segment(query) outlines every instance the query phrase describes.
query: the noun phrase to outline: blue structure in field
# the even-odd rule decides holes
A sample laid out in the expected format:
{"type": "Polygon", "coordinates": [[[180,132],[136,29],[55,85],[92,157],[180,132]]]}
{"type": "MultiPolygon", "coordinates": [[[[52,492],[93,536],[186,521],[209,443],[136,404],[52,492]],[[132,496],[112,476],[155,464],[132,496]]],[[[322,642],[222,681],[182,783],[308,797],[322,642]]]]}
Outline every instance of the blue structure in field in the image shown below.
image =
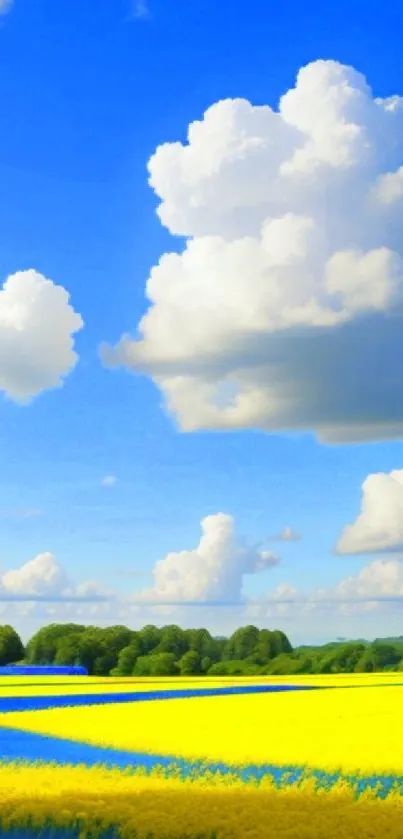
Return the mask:
{"type": "Polygon", "coordinates": [[[15,665],[16,666],[11,665],[0,667],[0,676],[29,676],[33,675],[40,676],[87,676],[88,672],[86,668],[79,666],[32,666],[26,665],[21,666],[15,665]]]}

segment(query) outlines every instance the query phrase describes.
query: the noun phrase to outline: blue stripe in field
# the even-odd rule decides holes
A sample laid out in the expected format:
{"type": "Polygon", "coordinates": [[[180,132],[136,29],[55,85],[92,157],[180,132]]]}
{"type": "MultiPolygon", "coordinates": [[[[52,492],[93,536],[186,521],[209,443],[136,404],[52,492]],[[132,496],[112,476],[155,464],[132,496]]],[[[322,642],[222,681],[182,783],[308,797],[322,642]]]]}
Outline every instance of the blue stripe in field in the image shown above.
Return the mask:
{"type": "Polygon", "coordinates": [[[183,759],[167,755],[152,755],[140,752],[131,752],[100,746],[8,728],[0,728],[0,761],[4,763],[43,764],[55,763],[60,766],[74,766],[83,765],[87,767],[103,766],[112,769],[141,768],[150,772],[158,766],[182,778],[210,772],[233,776],[247,783],[258,782],[269,775],[276,784],[296,784],[308,776],[315,779],[323,788],[329,788],[341,778],[356,785],[357,796],[368,788],[373,788],[378,785],[378,794],[380,798],[386,797],[392,787],[398,785],[403,795],[403,776],[389,775],[374,775],[367,777],[336,772],[332,773],[308,767],[292,765],[277,766],[272,764],[238,766],[204,760],[183,759]]]}
{"type": "Polygon", "coordinates": [[[33,665],[21,666],[14,665],[10,666],[0,666],[0,676],[30,676],[34,675],[51,676],[63,675],[76,676],[88,676],[88,672],[87,669],[81,666],[58,666],[54,665],[50,666],[33,665]]]}
{"type": "Polygon", "coordinates": [[[186,689],[116,693],[109,693],[49,696],[7,697],[0,697],[0,712],[6,713],[15,711],[42,710],[58,707],[71,707],[107,704],[127,703],[139,701],[146,701],[214,696],[250,694],[277,692],[326,689],[315,685],[253,685],[251,686],[236,686],[216,688],[186,689]]]}
{"type": "MultiPolygon", "coordinates": [[[[81,831],[76,828],[67,829],[49,826],[33,830],[28,828],[15,828],[8,831],[2,831],[0,828],[0,839],[79,839],[81,831]]],[[[114,829],[100,834],[99,839],[118,839],[118,834],[114,829]]]]}
{"type": "MultiPolygon", "coordinates": [[[[8,831],[0,829],[0,839],[79,839],[83,832],[78,828],[65,828],[49,825],[47,825],[42,828],[33,828],[26,827],[14,828],[8,831]]],[[[100,839],[121,839],[121,833],[113,827],[95,835],[100,839]]]]}

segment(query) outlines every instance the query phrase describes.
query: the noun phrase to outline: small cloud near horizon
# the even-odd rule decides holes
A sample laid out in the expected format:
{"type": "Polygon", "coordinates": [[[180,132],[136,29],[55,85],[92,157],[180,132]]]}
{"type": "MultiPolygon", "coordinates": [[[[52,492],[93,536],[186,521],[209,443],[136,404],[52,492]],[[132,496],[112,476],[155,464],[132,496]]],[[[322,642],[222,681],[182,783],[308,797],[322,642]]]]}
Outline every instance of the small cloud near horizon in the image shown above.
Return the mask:
{"type": "Polygon", "coordinates": [[[0,591],[0,603],[79,603],[108,603],[114,599],[112,595],[95,594],[83,595],[76,594],[56,595],[20,594],[4,594],[0,591]]]}
{"type": "Polygon", "coordinates": [[[289,526],[287,526],[270,538],[269,541],[279,541],[286,542],[299,541],[303,538],[300,533],[289,526]]]}
{"type": "Polygon", "coordinates": [[[14,0],[0,0],[0,15],[3,15],[7,13],[11,8],[13,4],[14,0]]]}
{"type": "Polygon", "coordinates": [[[45,511],[40,509],[28,509],[30,508],[24,509],[25,508],[20,509],[6,509],[0,510],[0,518],[5,519],[29,519],[41,517],[45,515],[45,511]]]}
{"type": "Polygon", "coordinates": [[[132,14],[134,18],[139,19],[144,19],[150,17],[150,11],[148,5],[147,0],[133,0],[132,5],[132,14]]]}
{"type": "Polygon", "coordinates": [[[104,487],[113,487],[116,485],[117,481],[117,477],[113,475],[107,475],[102,479],[101,484],[104,487]]]}

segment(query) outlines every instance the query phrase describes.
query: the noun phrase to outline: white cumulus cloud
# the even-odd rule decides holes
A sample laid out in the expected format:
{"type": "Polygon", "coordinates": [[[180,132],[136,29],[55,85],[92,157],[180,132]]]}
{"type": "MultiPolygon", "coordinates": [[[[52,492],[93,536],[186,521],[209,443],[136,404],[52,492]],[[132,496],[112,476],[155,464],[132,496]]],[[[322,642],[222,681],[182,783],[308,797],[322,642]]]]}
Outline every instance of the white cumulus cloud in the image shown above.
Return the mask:
{"type": "Polygon", "coordinates": [[[282,583],[259,598],[248,599],[245,605],[245,616],[258,620],[276,616],[305,622],[310,614],[325,622],[339,620],[339,629],[342,615],[357,615],[356,636],[361,634],[359,619],[368,612],[389,615],[397,605],[400,609],[403,602],[403,563],[397,560],[377,559],[365,566],[356,573],[345,577],[333,587],[325,588],[315,588],[305,591],[300,590],[289,583],[282,583]]]}
{"type": "Polygon", "coordinates": [[[355,597],[370,600],[371,596],[376,599],[381,598],[401,598],[403,601],[403,564],[396,560],[376,559],[360,570],[356,575],[352,575],[343,579],[335,588],[335,596],[341,600],[355,597]]]}
{"type": "Polygon", "coordinates": [[[222,513],[206,516],[201,522],[201,538],[197,548],[170,553],[163,559],[157,562],[153,571],[154,582],[152,587],[141,592],[139,597],[144,600],[179,601],[240,601],[244,575],[257,573],[278,564],[279,560],[275,554],[246,545],[236,534],[233,516],[222,513]]]}
{"type": "Polygon", "coordinates": [[[370,474],[362,484],[362,493],[361,510],[355,521],[344,528],[336,545],[336,551],[341,554],[349,554],[372,553],[399,549],[403,549],[403,469],[393,471],[389,473],[380,473],[370,474]]]}
{"type": "Polygon", "coordinates": [[[156,566],[153,587],[136,595],[121,595],[106,588],[98,581],[74,583],[51,553],[41,554],[17,569],[0,574],[0,616],[2,621],[13,623],[27,638],[35,629],[52,621],[104,625],[124,623],[133,628],[152,622],[158,625],[174,622],[184,627],[207,626],[213,634],[233,632],[237,627],[254,621],[259,626],[283,628],[295,642],[305,643],[317,638],[324,641],[342,633],[351,637],[371,637],[399,633],[403,595],[403,563],[396,560],[377,559],[328,589],[310,588],[303,592],[287,580],[254,598],[241,596],[242,576],[276,564],[277,560],[271,555],[243,545],[235,536],[231,516],[218,515],[208,517],[202,524],[202,538],[197,549],[169,555],[156,566]]]}
{"type": "Polygon", "coordinates": [[[37,556],[20,567],[6,572],[0,577],[0,593],[9,595],[60,596],[70,588],[70,582],[62,567],[51,553],[45,552],[37,556]]]}
{"type": "Polygon", "coordinates": [[[16,403],[27,403],[46,389],[61,387],[64,378],[76,365],[78,357],[74,349],[74,334],[82,328],[83,322],[80,315],[75,312],[69,302],[69,294],[65,289],[33,270],[19,272],[9,276],[0,292],[0,390],[16,403]]]}
{"type": "Polygon", "coordinates": [[[106,595],[106,591],[97,583],[90,581],[76,585],[70,580],[63,567],[51,552],[45,552],[38,555],[18,568],[6,571],[0,575],[0,600],[4,601],[16,599],[32,598],[34,600],[54,601],[96,600],[106,595]]]}
{"type": "Polygon", "coordinates": [[[187,238],[182,253],[165,253],[152,269],[145,289],[150,306],[139,324],[136,339],[124,334],[115,347],[105,345],[100,349],[104,363],[151,375],[162,391],[167,408],[183,430],[259,428],[266,430],[314,430],[320,439],[331,442],[386,438],[403,434],[403,410],[397,361],[403,349],[403,97],[375,98],[364,77],[353,68],[322,59],[300,69],[294,88],[282,97],[277,110],[242,99],[226,99],[213,104],[200,119],[189,126],[187,142],[164,143],[149,160],[150,183],[160,200],[158,215],[171,234],[187,238]]]}

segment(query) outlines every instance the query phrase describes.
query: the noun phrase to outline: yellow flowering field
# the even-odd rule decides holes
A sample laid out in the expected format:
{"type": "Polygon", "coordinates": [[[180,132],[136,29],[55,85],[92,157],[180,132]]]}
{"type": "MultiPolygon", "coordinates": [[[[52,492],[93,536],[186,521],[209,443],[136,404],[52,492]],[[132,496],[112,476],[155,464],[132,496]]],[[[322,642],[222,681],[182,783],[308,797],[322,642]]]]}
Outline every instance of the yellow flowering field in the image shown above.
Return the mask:
{"type": "MultiPolygon", "coordinates": [[[[129,692],[144,692],[156,690],[170,691],[180,689],[185,690],[200,687],[208,688],[241,684],[240,680],[234,679],[213,678],[183,679],[164,678],[146,679],[122,678],[118,679],[107,677],[78,677],[70,682],[47,679],[37,682],[32,676],[25,679],[14,677],[9,677],[7,682],[1,678],[0,685],[0,697],[46,696],[61,695],[86,695],[129,692]]],[[[242,683],[250,683],[246,679],[242,683]]]]}
{"type": "Polygon", "coordinates": [[[108,839],[355,839],[403,839],[403,729],[400,722],[403,703],[403,673],[258,678],[128,679],[75,678],[70,681],[30,678],[1,681],[0,697],[18,697],[89,694],[108,694],[112,702],[87,706],[0,712],[0,749],[3,741],[3,759],[0,763],[0,836],[15,839],[81,839],[99,836],[108,839]],[[114,693],[222,687],[257,684],[318,685],[322,690],[146,700],[120,704],[112,701],[114,693]],[[11,741],[13,758],[6,758],[6,743],[11,741]]]}
{"type": "Polygon", "coordinates": [[[91,707],[56,708],[38,711],[22,711],[0,714],[0,725],[51,736],[123,750],[201,760],[222,761],[232,765],[259,764],[300,765],[335,771],[403,773],[403,728],[401,724],[403,701],[403,685],[380,687],[379,685],[296,692],[176,699],[167,701],[96,705],[91,707]]]}
{"type": "Polygon", "coordinates": [[[0,683],[0,696],[73,695],[124,692],[141,692],[153,690],[167,690],[204,688],[248,684],[277,684],[331,686],[336,685],[365,685],[403,683],[403,673],[395,672],[378,674],[368,673],[321,675],[278,676],[220,677],[195,677],[191,678],[177,677],[157,677],[149,678],[119,677],[73,676],[56,678],[51,676],[2,676],[0,683]]]}

